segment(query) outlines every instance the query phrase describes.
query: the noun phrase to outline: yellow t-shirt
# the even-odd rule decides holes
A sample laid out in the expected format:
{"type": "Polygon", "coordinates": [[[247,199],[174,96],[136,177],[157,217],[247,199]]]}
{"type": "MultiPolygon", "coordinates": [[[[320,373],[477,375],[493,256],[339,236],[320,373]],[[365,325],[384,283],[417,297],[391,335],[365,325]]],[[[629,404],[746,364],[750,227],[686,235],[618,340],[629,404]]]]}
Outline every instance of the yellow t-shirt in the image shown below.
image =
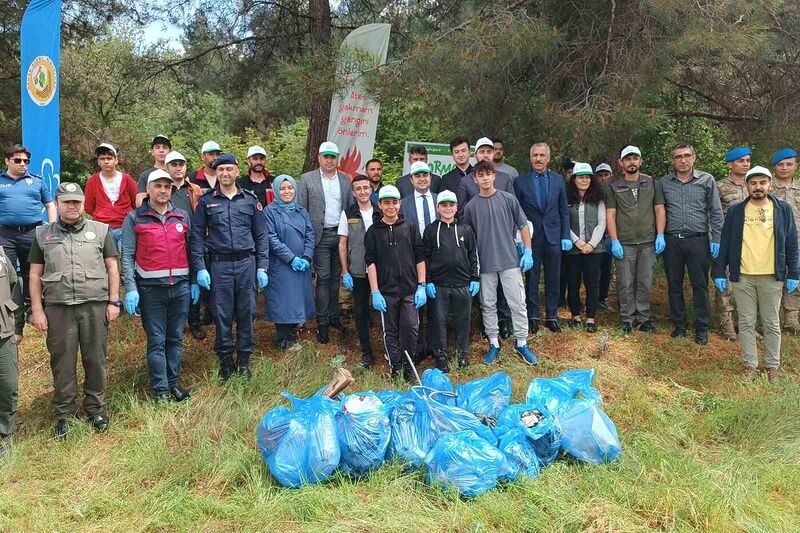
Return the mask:
{"type": "Polygon", "coordinates": [[[754,275],[774,275],[775,247],[773,226],[774,222],[774,205],[770,200],[765,207],[758,207],[749,202],[745,206],[742,249],[740,270],[741,274],[754,275]]]}

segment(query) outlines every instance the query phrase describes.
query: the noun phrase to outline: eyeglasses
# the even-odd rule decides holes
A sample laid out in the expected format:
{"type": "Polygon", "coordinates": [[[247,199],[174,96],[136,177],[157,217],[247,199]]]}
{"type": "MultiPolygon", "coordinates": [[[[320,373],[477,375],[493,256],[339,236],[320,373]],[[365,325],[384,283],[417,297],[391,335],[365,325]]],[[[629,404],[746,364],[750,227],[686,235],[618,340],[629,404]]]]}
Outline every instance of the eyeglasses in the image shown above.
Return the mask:
{"type": "Polygon", "coordinates": [[[694,154],[680,154],[678,155],[673,156],[674,161],[675,160],[687,160],[692,158],[696,155],[694,154]]]}
{"type": "Polygon", "coordinates": [[[12,161],[16,164],[25,164],[25,165],[29,164],[30,160],[31,159],[23,158],[13,158],[12,161]]]}

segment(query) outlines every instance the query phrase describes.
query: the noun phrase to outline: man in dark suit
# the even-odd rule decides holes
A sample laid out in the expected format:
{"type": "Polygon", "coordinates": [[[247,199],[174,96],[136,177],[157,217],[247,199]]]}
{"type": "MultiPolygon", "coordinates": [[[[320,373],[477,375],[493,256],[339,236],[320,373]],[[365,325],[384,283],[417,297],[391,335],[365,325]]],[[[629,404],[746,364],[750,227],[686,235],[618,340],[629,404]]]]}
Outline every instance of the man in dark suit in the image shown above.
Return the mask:
{"type": "MultiPolygon", "coordinates": [[[[411,172],[400,177],[395,184],[400,192],[402,199],[413,194],[415,189],[412,180],[411,172]]],[[[416,162],[421,162],[427,165],[428,159],[427,149],[423,146],[416,145],[411,147],[408,158],[409,165],[413,166],[416,162]]],[[[430,190],[435,193],[438,193],[441,180],[441,176],[431,173],[430,184],[430,190]]]]}
{"type": "Polygon", "coordinates": [[[432,175],[427,164],[423,162],[416,162],[411,165],[409,176],[413,185],[412,193],[404,197],[401,202],[400,212],[408,223],[414,224],[419,228],[420,236],[424,233],[425,227],[438,218],[438,213],[435,206],[437,195],[431,191],[432,175]]]}
{"type": "Polygon", "coordinates": [[[527,305],[530,331],[535,333],[539,326],[539,281],[542,264],[544,267],[545,289],[546,325],[552,332],[560,332],[557,316],[562,251],[569,251],[573,245],[570,239],[570,218],[564,181],[560,175],[547,169],[550,159],[550,147],[544,143],[537,143],[532,145],[530,152],[532,171],[518,177],[514,182],[515,194],[534,229],[532,243],[534,266],[528,273],[527,286],[527,305]]]}
{"type": "Polygon", "coordinates": [[[342,212],[353,202],[352,188],[349,178],[344,174],[337,171],[338,147],[333,142],[324,142],[320,145],[318,159],[320,168],[301,174],[298,196],[298,203],[308,211],[315,232],[315,248],[313,260],[316,277],[315,300],[319,342],[325,344],[329,342],[329,326],[333,326],[341,332],[346,332],[339,316],[339,281],[341,274],[341,266],[339,258],[337,230],[342,212]]]}

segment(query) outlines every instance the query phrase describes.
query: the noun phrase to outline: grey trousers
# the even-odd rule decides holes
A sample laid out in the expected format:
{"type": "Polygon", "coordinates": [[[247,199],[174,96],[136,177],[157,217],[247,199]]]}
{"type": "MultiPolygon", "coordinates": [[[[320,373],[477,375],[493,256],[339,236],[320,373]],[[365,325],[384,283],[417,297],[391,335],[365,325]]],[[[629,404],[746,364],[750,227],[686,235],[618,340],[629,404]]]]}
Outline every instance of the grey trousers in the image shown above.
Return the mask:
{"type": "Polygon", "coordinates": [[[481,307],[486,335],[490,338],[498,338],[499,332],[497,306],[497,289],[500,285],[510,309],[515,338],[519,341],[526,341],[528,334],[528,320],[525,289],[520,268],[513,268],[504,271],[487,273],[481,273],[481,285],[480,289],[481,307]]]}
{"type": "Polygon", "coordinates": [[[754,276],[741,274],[740,281],[731,283],[735,297],[739,320],[739,328],[741,349],[744,363],[749,366],[758,366],[758,360],[756,333],[756,327],[757,319],[760,315],[764,339],[764,367],[769,368],[777,368],[780,363],[781,331],[779,314],[784,282],[775,280],[773,275],[764,275],[754,276]]]}
{"type": "Polygon", "coordinates": [[[624,258],[616,261],[618,303],[620,312],[620,319],[622,323],[631,323],[635,320],[639,322],[650,320],[650,305],[653,274],[656,257],[653,242],[639,245],[623,245],[624,258]]]}

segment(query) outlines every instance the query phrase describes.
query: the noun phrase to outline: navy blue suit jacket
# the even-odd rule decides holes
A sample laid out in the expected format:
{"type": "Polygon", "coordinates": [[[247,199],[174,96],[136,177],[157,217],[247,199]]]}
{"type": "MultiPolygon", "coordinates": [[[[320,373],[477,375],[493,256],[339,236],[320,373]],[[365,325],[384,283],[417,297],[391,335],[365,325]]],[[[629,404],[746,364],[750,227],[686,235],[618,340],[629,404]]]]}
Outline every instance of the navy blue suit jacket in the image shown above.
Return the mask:
{"type": "Polygon", "coordinates": [[[549,195],[544,206],[540,205],[536,188],[533,182],[534,174],[532,171],[516,177],[513,184],[515,194],[528,219],[533,225],[532,245],[539,245],[546,242],[554,245],[565,239],[570,240],[570,218],[565,186],[563,178],[557,173],[548,170],[549,195]]]}
{"type": "MultiPolygon", "coordinates": [[[[419,220],[425,218],[421,213],[419,217],[418,216],[414,193],[412,189],[412,193],[408,196],[404,197],[401,201],[400,213],[402,214],[407,222],[418,228],[419,226],[419,220]]],[[[431,221],[432,222],[439,219],[438,211],[434,208],[431,221]]],[[[434,206],[436,205],[437,195],[438,194],[430,192],[427,193],[431,195],[434,206]]]]}

